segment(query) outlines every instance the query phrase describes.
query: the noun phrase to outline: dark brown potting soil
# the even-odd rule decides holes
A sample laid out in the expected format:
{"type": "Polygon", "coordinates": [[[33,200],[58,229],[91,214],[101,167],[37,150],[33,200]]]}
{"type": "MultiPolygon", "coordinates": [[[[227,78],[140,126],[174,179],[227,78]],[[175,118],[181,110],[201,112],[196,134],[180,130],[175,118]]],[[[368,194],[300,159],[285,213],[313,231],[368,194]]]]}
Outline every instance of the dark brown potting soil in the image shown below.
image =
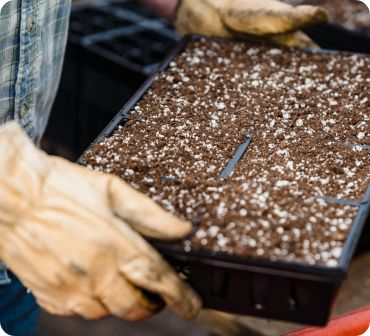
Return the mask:
{"type": "Polygon", "coordinates": [[[346,28],[351,30],[355,30],[360,31],[370,36],[370,13],[365,4],[357,0],[283,0],[283,1],[293,5],[302,5],[304,4],[320,6],[326,9],[328,13],[330,22],[346,28]]]}
{"type": "Polygon", "coordinates": [[[200,40],[189,44],[185,51],[176,57],[165,72],[157,76],[151,88],[132,111],[132,119],[117,129],[112,136],[94,145],[84,156],[85,164],[91,169],[116,174],[174,214],[199,224],[193,236],[182,243],[185,250],[202,249],[225,252],[242,256],[256,256],[275,260],[280,259],[336,266],[358,210],[356,206],[335,204],[324,200],[330,198],[361,200],[364,196],[370,181],[369,167],[370,123],[370,57],[346,54],[314,54],[297,50],[242,43],[200,40]],[[224,181],[219,176],[237,149],[248,138],[252,139],[250,146],[229,177],[224,181]]]}

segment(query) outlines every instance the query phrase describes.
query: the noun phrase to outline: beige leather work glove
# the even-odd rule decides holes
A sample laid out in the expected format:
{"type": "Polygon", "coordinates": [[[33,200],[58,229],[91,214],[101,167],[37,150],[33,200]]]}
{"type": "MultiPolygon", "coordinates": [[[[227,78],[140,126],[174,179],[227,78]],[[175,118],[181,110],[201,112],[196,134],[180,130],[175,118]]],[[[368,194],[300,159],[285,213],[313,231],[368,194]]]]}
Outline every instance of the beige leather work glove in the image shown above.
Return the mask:
{"type": "Polygon", "coordinates": [[[318,47],[308,36],[299,30],[307,26],[327,21],[327,15],[324,9],[319,7],[304,5],[295,7],[276,0],[180,0],[175,19],[175,25],[176,29],[181,35],[190,34],[196,34],[227,37],[235,37],[261,41],[266,41],[282,45],[304,47],[318,47]]]}
{"type": "Polygon", "coordinates": [[[181,281],[171,268],[161,257],[140,235],[166,240],[177,239],[189,233],[192,224],[180,220],[166,212],[155,203],[114,176],[94,172],[60,158],[49,156],[34,146],[16,123],[9,123],[0,130],[0,258],[21,280],[32,292],[41,306],[51,313],[62,315],[80,315],[86,318],[96,318],[111,315],[130,320],[146,318],[162,307],[164,301],[184,319],[195,318],[201,305],[197,296],[189,286],[181,281]]]}

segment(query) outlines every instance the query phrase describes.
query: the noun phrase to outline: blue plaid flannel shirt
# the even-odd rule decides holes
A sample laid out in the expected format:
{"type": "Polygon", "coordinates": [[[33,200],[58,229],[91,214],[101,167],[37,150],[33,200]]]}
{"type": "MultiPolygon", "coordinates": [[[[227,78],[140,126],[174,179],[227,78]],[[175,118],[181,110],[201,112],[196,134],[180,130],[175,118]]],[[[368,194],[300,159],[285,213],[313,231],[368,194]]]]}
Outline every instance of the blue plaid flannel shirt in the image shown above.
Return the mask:
{"type": "Polygon", "coordinates": [[[70,0],[12,0],[1,10],[0,23],[0,123],[15,119],[28,133],[36,141],[42,136],[48,120],[48,116],[52,106],[58,86],[66,43],[70,5],[70,0]]]}
{"type": "MultiPolygon", "coordinates": [[[[66,43],[71,0],[12,0],[2,7],[0,18],[0,125],[10,120],[16,120],[27,132],[32,139],[37,142],[41,137],[45,129],[53,102],[56,94],[61,72],[66,43]]],[[[8,282],[5,269],[0,261],[0,284],[8,282]]]]}

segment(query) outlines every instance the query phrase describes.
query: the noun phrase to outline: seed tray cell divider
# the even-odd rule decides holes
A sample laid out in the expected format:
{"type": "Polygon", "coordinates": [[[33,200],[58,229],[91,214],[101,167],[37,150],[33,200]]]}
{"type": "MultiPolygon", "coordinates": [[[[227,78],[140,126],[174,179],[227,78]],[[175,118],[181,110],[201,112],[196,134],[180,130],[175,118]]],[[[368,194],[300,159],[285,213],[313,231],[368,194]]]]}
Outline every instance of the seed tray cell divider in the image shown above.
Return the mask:
{"type": "Polygon", "coordinates": [[[228,162],[226,166],[222,171],[220,175],[220,180],[225,180],[231,175],[237,164],[242,158],[250,145],[252,141],[252,139],[251,138],[247,138],[237,149],[235,153],[231,159],[228,162]]]}
{"type": "Polygon", "coordinates": [[[366,150],[370,150],[370,146],[368,145],[357,144],[343,143],[343,147],[344,146],[352,148],[360,147],[366,150]]]}
{"type": "MultiPolygon", "coordinates": [[[[324,325],[328,320],[335,297],[346,274],[356,246],[370,211],[370,185],[363,200],[348,201],[331,198],[324,199],[329,202],[355,206],[359,208],[357,215],[353,222],[352,227],[344,246],[342,255],[337,267],[328,267],[321,265],[312,265],[281,260],[275,261],[253,257],[242,257],[220,253],[198,250],[192,250],[188,252],[178,246],[159,242],[151,242],[175,268],[178,272],[182,274],[201,296],[205,307],[229,312],[315,325],[324,325]]],[[[94,143],[98,143],[113,133],[119,126],[130,120],[130,113],[134,107],[151,87],[157,74],[163,72],[177,55],[183,51],[189,42],[199,39],[199,36],[186,36],[180,42],[159,66],[156,72],[147,80],[97,138],[94,143]]],[[[223,177],[229,176],[236,164],[243,156],[249,145],[253,144],[251,137],[239,146],[230,161],[226,172],[223,170],[223,177]]],[[[84,164],[81,156],[79,163],[84,164]]]]}

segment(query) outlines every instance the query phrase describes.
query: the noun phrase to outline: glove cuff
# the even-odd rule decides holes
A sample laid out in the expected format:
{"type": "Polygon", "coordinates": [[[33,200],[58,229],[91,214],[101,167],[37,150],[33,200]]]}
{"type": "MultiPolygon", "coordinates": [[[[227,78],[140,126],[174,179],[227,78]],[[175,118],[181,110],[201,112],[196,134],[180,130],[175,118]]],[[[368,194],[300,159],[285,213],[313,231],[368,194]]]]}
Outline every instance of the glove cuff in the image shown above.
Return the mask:
{"type": "Polygon", "coordinates": [[[174,12],[173,16],[171,21],[174,26],[175,26],[178,16],[181,11],[181,9],[180,9],[184,0],[177,0],[177,2],[174,12]]]}
{"type": "Polygon", "coordinates": [[[219,14],[220,0],[180,0],[176,10],[174,24],[176,30],[180,35],[195,34],[214,36],[229,37],[230,35],[222,22],[219,14]]]}
{"type": "Polygon", "coordinates": [[[9,122],[0,129],[0,155],[1,159],[0,172],[0,227],[4,224],[15,224],[21,219],[20,217],[30,209],[35,199],[39,197],[41,193],[42,182],[47,174],[48,168],[46,155],[42,151],[38,150],[18,124],[14,122],[9,122]]]}

